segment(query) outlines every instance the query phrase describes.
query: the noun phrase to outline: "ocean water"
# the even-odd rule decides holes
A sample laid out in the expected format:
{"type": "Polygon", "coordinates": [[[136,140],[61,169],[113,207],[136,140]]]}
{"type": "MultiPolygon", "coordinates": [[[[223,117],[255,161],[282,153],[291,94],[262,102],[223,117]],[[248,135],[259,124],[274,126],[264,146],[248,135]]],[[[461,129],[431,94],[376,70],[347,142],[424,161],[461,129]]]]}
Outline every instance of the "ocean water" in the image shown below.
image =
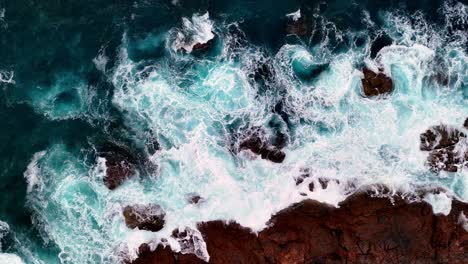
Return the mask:
{"type": "Polygon", "coordinates": [[[141,242],[156,247],[162,240],[176,250],[186,252],[171,235],[175,228],[189,228],[198,239],[195,252],[201,259],[210,260],[204,242],[196,228],[196,222],[220,219],[233,220],[256,231],[263,229],[272,214],[296,202],[309,198],[336,205],[362,186],[373,185],[377,195],[399,194],[411,200],[418,199],[417,192],[425,188],[444,188],[443,193],[426,195],[422,198],[433,205],[434,213],[448,214],[452,198],[468,202],[468,170],[463,166],[455,173],[432,173],[425,163],[428,154],[419,150],[419,135],[431,126],[443,123],[468,133],[463,124],[468,115],[468,4],[463,1],[335,1],[328,3],[316,1],[239,1],[60,1],[0,0],[0,121],[0,263],[119,263],[123,257],[134,258],[141,242]],[[105,185],[106,160],[97,154],[100,147],[110,142],[125,146],[138,160],[136,175],[111,192],[105,185]],[[126,227],[122,213],[126,204],[159,204],[167,214],[164,229],[156,233],[126,227]],[[263,130],[262,139],[273,144],[284,141],[285,160],[279,164],[263,159],[248,150],[239,150],[241,138],[257,128],[263,130]],[[372,69],[382,68],[393,80],[395,90],[389,95],[368,99],[362,95],[361,79],[364,65],[372,69]],[[307,29],[305,37],[287,33],[287,23],[302,18],[307,29]],[[189,204],[188,199],[196,193],[203,198],[200,204],[189,204]],[[195,43],[207,43],[211,46],[206,50],[196,50],[195,43]],[[379,41],[387,44],[381,49],[377,49],[379,41]],[[329,184],[321,186],[324,178],[329,184]]]}

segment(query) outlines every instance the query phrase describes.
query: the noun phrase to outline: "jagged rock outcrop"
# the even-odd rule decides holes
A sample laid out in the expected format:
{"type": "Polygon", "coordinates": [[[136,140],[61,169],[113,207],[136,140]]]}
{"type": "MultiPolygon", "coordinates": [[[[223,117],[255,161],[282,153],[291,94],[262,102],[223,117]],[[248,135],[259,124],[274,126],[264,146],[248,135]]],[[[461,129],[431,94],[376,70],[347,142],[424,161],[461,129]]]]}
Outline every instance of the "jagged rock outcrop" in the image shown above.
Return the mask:
{"type": "Polygon", "coordinates": [[[123,214],[126,225],[130,228],[133,229],[137,228],[141,230],[145,230],[149,231],[156,232],[160,230],[164,227],[165,221],[165,213],[163,209],[158,205],[154,204],[150,204],[146,205],[137,204],[126,206],[123,210],[123,214]]]}
{"type": "Polygon", "coordinates": [[[465,134],[456,128],[444,125],[438,125],[427,130],[420,135],[420,149],[424,151],[430,151],[427,160],[428,165],[433,172],[447,171],[448,172],[457,172],[460,166],[463,166],[468,159],[468,142],[465,134]]]}
{"type": "Polygon", "coordinates": [[[108,189],[113,190],[120,186],[125,180],[131,177],[136,174],[136,167],[137,159],[132,155],[130,151],[124,147],[111,143],[109,143],[104,145],[98,153],[99,156],[106,159],[105,166],[106,164],[106,174],[103,179],[104,183],[108,189]]]}
{"type": "MultiPolygon", "coordinates": [[[[357,193],[341,203],[339,209],[311,200],[307,200],[294,205],[276,214],[270,221],[270,226],[256,235],[249,230],[235,223],[227,223],[216,221],[199,224],[199,229],[205,240],[211,263],[415,263],[449,263],[458,264],[465,263],[468,258],[468,234],[463,220],[468,211],[468,205],[457,201],[452,202],[452,209],[449,215],[434,215],[429,204],[422,202],[409,203],[396,197],[393,203],[387,198],[377,198],[365,193],[357,193]]],[[[203,263],[203,261],[194,259],[192,255],[180,255],[160,246],[157,250],[152,252],[147,250],[140,251],[140,258],[133,263],[153,263],[157,259],[159,263],[203,263]]]]}
{"type": "Polygon", "coordinates": [[[286,142],[285,136],[281,134],[280,136],[276,137],[274,144],[269,143],[265,135],[265,132],[261,129],[256,128],[242,138],[238,148],[241,150],[247,149],[258,155],[260,155],[262,159],[266,159],[276,163],[280,163],[284,160],[286,155],[281,149],[285,146],[286,142]]]}
{"type": "Polygon", "coordinates": [[[393,82],[391,78],[384,74],[380,68],[377,73],[373,71],[366,67],[361,71],[363,71],[364,77],[362,80],[363,92],[365,96],[370,97],[391,93],[393,90],[393,82]]]}

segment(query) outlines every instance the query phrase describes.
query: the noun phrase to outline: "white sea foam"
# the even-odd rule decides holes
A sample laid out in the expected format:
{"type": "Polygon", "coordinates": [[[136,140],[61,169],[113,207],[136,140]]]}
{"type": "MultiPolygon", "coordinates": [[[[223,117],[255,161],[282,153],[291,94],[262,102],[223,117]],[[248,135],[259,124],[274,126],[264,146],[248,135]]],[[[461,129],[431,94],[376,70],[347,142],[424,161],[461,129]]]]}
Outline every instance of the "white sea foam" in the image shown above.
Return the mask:
{"type": "Polygon", "coordinates": [[[447,215],[450,213],[451,209],[452,199],[449,197],[444,193],[435,194],[429,193],[424,198],[425,201],[431,205],[435,214],[440,214],[447,215]]]}
{"type": "Polygon", "coordinates": [[[299,8],[297,11],[290,13],[286,15],[287,17],[293,19],[293,21],[298,21],[301,17],[301,11],[299,8]]]}
{"type": "Polygon", "coordinates": [[[15,83],[14,78],[14,72],[12,71],[1,71],[0,69],[0,83],[4,83],[13,84],[15,83]]]}
{"type": "Polygon", "coordinates": [[[182,28],[178,28],[172,29],[169,35],[168,42],[173,51],[178,51],[182,50],[190,53],[196,44],[204,44],[214,38],[213,28],[213,24],[209,17],[208,12],[202,15],[194,14],[191,19],[184,17],[182,19],[182,28]]]}
{"type": "Polygon", "coordinates": [[[23,260],[18,256],[14,254],[6,253],[0,253],[0,264],[24,264],[23,260]]]}
{"type": "Polygon", "coordinates": [[[34,187],[40,188],[41,189],[43,188],[43,184],[41,179],[40,170],[38,166],[38,160],[42,158],[46,153],[45,151],[40,151],[42,152],[35,153],[24,174],[24,176],[26,179],[28,185],[27,186],[27,193],[31,192],[34,187]]]}

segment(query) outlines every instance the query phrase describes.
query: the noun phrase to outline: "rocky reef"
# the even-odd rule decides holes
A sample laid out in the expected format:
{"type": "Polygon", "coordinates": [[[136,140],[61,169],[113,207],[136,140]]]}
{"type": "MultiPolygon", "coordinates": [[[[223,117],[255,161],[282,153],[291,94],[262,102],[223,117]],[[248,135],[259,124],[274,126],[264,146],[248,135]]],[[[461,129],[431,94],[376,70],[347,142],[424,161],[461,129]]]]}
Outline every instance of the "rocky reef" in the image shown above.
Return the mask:
{"type": "MultiPolygon", "coordinates": [[[[422,201],[410,202],[398,197],[389,198],[375,197],[367,192],[360,192],[349,197],[337,208],[311,200],[306,200],[281,211],[272,217],[267,228],[256,234],[234,222],[213,221],[199,224],[198,227],[207,245],[207,249],[210,256],[209,263],[465,263],[468,258],[468,227],[465,215],[468,213],[468,205],[454,200],[449,215],[434,215],[430,205],[422,201]]],[[[152,252],[147,244],[140,246],[140,256],[133,263],[206,263],[191,254],[173,253],[169,246],[160,245],[152,252]]]]}

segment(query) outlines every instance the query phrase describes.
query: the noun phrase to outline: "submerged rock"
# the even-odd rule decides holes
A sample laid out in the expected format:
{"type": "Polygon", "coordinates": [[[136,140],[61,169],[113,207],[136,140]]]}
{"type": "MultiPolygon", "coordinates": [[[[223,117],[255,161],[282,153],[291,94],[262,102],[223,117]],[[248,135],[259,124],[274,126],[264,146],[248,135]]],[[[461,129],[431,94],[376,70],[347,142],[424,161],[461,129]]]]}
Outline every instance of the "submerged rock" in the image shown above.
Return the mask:
{"type": "Polygon", "coordinates": [[[133,229],[137,228],[141,230],[145,230],[149,231],[156,232],[160,230],[164,227],[165,221],[165,213],[163,209],[158,205],[153,204],[145,205],[135,204],[137,205],[126,206],[123,211],[123,214],[127,227],[133,229]]]}
{"type": "Polygon", "coordinates": [[[108,144],[97,154],[101,157],[106,158],[106,174],[103,180],[105,185],[111,190],[113,190],[120,186],[125,180],[136,174],[136,159],[126,148],[112,144],[108,144]]]}
{"type": "Polygon", "coordinates": [[[300,9],[295,12],[286,15],[287,19],[288,19],[286,23],[286,30],[287,34],[291,34],[299,36],[304,36],[310,33],[310,29],[307,24],[306,19],[301,13],[300,9]]]}
{"type": "Polygon", "coordinates": [[[198,204],[204,201],[204,198],[199,195],[200,194],[194,193],[189,193],[187,199],[188,203],[193,204],[198,204]]]}
{"type": "Polygon", "coordinates": [[[239,147],[240,150],[248,149],[254,153],[261,156],[262,159],[266,159],[276,163],[280,163],[284,160],[286,155],[281,149],[284,145],[284,139],[279,141],[281,141],[281,145],[277,147],[272,145],[268,143],[265,134],[265,132],[260,129],[256,129],[247,136],[241,140],[239,147]]]}
{"type": "MultiPolygon", "coordinates": [[[[468,204],[453,200],[450,213],[446,216],[433,214],[430,205],[424,202],[407,203],[404,199],[395,198],[391,201],[387,198],[377,198],[365,193],[357,193],[341,203],[338,209],[325,204],[310,200],[301,202],[281,211],[272,217],[267,228],[256,234],[238,224],[214,221],[199,224],[198,228],[203,235],[210,258],[210,263],[391,263],[452,263],[457,264],[466,263],[468,248],[468,233],[460,220],[468,211],[468,204]]],[[[135,263],[151,263],[157,259],[163,261],[170,253],[159,248],[152,252],[145,251],[135,263]],[[140,262],[143,257],[147,262],[140,262]]],[[[194,263],[180,258],[178,263],[194,263]]],[[[174,258],[181,254],[171,253],[174,258]]],[[[161,263],[175,263],[173,262],[157,262],[161,263]]]]}
{"type": "Polygon", "coordinates": [[[362,81],[363,91],[364,95],[368,97],[377,96],[383,94],[387,94],[393,92],[393,82],[391,78],[387,76],[379,69],[379,73],[376,73],[366,67],[363,70],[364,78],[362,81]]]}

